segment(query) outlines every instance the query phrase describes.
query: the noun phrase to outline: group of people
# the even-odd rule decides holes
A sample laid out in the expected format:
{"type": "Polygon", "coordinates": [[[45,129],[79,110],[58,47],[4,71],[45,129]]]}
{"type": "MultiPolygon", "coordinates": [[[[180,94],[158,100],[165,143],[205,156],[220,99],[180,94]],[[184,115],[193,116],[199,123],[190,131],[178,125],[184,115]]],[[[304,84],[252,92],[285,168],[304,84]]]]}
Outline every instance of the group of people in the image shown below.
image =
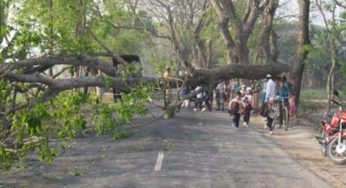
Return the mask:
{"type": "MultiPolygon", "coordinates": [[[[282,105],[281,102],[278,110],[274,104],[275,100],[279,98],[283,99],[283,105],[288,106],[290,116],[294,116],[296,112],[294,102],[294,98],[291,94],[292,86],[287,80],[285,76],[283,76],[279,79],[274,80],[270,74],[267,74],[265,79],[257,81],[258,80],[253,80],[245,84],[241,85],[239,80],[228,80],[219,82],[215,88],[213,89],[208,86],[197,86],[193,88],[189,87],[182,87],[179,94],[182,97],[186,96],[192,92],[196,92],[196,96],[191,99],[187,98],[182,103],[181,107],[189,108],[191,101],[194,102],[194,111],[212,111],[214,97],[216,101],[216,110],[224,111],[227,103],[228,105],[228,111],[232,117],[232,125],[237,128],[239,128],[240,118],[243,117],[243,126],[247,127],[249,125],[251,113],[254,110],[258,110],[265,108],[267,112],[265,116],[266,118],[266,128],[268,128],[271,135],[273,132],[273,121],[278,111],[281,112],[282,105]]],[[[282,125],[282,115],[280,113],[280,125],[282,125]]]]}
{"type": "MultiPolygon", "coordinates": [[[[282,76],[278,81],[278,85],[273,79],[271,75],[267,74],[265,79],[265,83],[262,88],[264,92],[262,96],[260,96],[262,102],[261,103],[264,108],[261,108],[266,111],[264,116],[266,117],[266,126],[269,130],[269,134],[273,134],[273,123],[275,116],[279,113],[280,127],[283,123],[283,115],[281,110],[285,105],[291,111],[290,115],[293,116],[295,112],[294,98],[291,94],[292,87],[290,83],[288,83],[286,77],[282,76]],[[279,110],[274,104],[275,100],[283,100],[283,103],[279,103],[279,110]]],[[[245,115],[244,116],[244,126],[247,126],[249,122],[251,108],[252,110],[251,104],[253,104],[253,98],[250,93],[245,92],[245,95],[238,91],[237,90],[235,97],[230,101],[229,106],[229,110],[232,116],[232,123],[234,127],[239,128],[239,122],[241,114],[245,115]]]]}

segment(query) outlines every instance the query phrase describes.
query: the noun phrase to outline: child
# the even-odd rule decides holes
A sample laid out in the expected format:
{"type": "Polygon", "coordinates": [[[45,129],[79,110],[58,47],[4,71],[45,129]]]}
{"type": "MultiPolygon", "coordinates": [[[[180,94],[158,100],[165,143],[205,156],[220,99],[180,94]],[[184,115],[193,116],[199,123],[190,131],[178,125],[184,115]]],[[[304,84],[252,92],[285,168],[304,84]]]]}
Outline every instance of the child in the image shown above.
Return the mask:
{"type": "Polygon", "coordinates": [[[247,127],[249,123],[250,119],[250,116],[252,107],[251,103],[252,105],[252,94],[251,87],[249,87],[246,89],[246,93],[245,95],[242,99],[244,108],[242,110],[242,114],[244,115],[243,118],[244,123],[243,126],[247,127]]]}
{"type": "MultiPolygon", "coordinates": [[[[190,93],[190,91],[189,87],[186,86],[182,87],[182,88],[180,92],[180,96],[185,97],[190,93]]],[[[184,99],[183,103],[182,103],[181,107],[189,108],[189,106],[190,100],[188,99],[184,99]]]]}
{"type": "Polygon", "coordinates": [[[229,112],[232,117],[232,123],[233,127],[239,128],[240,113],[240,109],[242,104],[241,99],[241,93],[238,91],[235,96],[229,103],[229,112]]]}
{"type": "Polygon", "coordinates": [[[273,126],[272,128],[273,121],[277,114],[277,109],[273,106],[274,102],[274,99],[272,98],[270,98],[267,104],[268,104],[267,111],[268,109],[267,116],[267,127],[268,127],[270,132],[269,132],[272,136],[273,132],[273,126]]]}

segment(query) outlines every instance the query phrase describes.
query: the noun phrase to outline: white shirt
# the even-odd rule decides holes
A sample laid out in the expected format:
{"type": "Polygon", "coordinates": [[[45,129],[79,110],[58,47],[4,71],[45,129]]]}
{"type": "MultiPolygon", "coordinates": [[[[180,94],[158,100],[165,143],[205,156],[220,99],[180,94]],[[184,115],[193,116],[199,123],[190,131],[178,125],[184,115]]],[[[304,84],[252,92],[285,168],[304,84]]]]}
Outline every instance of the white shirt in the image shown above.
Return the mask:
{"type": "Polygon", "coordinates": [[[266,86],[266,93],[265,102],[266,102],[271,98],[273,98],[274,99],[276,95],[276,83],[271,79],[269,79],[266,86]]]}
{"type": "MultiPolygon", "coordinates": [[[[205,92],[200,92],[202,93],[198,93],[196,97],[199,99],[202,99],[203,97],[203,93],[205,92]]],[[[197,86],[195,90],[196,91],[198,91],[202,89],[202,87],[201,86],[197,86]]]]}
{"type": "Polygon", "coordinates": [[[224,93],[226,89],[226,86],[224,82],[222,82],[218,84],[216,88],[216,91],[217,89],[219,93],[224,93]]]}

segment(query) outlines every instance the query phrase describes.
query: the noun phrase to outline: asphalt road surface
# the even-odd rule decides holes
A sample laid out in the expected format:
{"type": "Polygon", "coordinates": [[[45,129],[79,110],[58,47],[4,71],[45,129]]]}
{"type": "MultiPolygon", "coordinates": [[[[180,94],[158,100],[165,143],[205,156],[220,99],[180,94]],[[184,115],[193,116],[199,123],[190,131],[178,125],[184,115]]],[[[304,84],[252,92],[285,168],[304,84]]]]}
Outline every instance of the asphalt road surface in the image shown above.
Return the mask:
{"type": "Polygon", "coordinates": [[[237,129],[231,127],[231,120],[229,114],[218,112],[193,112],[184,110],[173,119],[156,121],[149,125],[132,127],[135,134],[130,138],[119,141],[115,141],[106,136],[78,139],[75,144],[65,153],[56,159],[53,164],[41,164],[31,160],[32,166],[23,171],[12,170],[0,178],[0,187],[81,187],[93,188],[105,187],[128,188],[238,188],[273,187],[277,188],[284,187],[304,187],[325,188],[330,187],[327,183],[289,157],[287,154],[270,141],[266,139],[253,128],[242,127],[237,129]]]}

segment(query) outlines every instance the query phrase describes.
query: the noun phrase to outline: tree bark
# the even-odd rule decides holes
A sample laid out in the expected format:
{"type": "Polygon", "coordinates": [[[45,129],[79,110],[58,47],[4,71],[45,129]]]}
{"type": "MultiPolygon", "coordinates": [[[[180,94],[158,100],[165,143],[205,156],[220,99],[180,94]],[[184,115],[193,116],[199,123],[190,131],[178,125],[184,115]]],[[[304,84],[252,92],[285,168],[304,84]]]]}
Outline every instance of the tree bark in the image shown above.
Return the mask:
{"type": "Polygon", "coordinates": [[[292,67],[290,71],[290,77],[292,81],[293,79],[293,92],[295,96],[295,102],[298,108],[300,96],[301,87],[303,74],[305,66],[305,61],[307,56],[309,52],[307,49],[307,45],[310,45],[309,32],[309,26],[310,0],[298,0],[299,6],[299,23],[297,35],[297,44],[298,46],[296,51],[295,56],[293,59],[292,67]]]}
{"type": "Polygon", "coordinates": [[[247,43],[250,36],[253,31],[254,27],[259,16],[263,10],[263,6],[267,3],[260,4],[261,1],[257,0],[247,0],[244,14],[242,17],[237,14],[239,14],[235,9],[233,2],[230,0],[210,0],[213,6],[216,11],[219,21],[218,26],[221,34],[224,40],[226,51],[227,63],[230,64],[235,63],[248,64],[250,63],[249,56],[249,51],[247,43]],[[235,36],[232,36],[229,28],[230,24],[235,32],[235,36]]]}
{"type": "MultiPolygon", "coordinates": [[[[11,64],[0,64],[0,72],[1,78],[16,82],[42,84],[54,91],[60,91],[77,88],[86,87],[107,87],[107,82],[106,77],[102,75],[97,76],[89,75],[89,77],[65,79],[57,79],[41,73],[53,66],[58,65],[65,65],[95,68],[107,76],[110,81],[111,86],[126,92],[130,92],[132,88],[142,80],[148,82],[157,81],[156,78],[148,77],[134,78],[130,78],[127,80],[119,80],[120,75],[117,69],[111,64],[102,61],[94,57],[84,56],[68,56],[64,57],[52,56],[26,60],[22,60],[17,63],[11,64]],[[38,70],[37,67],[44,67],[38,70]]],[[[283,72],[287,72],[289,69],[288,65],[281,64],[273,65],[256,65],[234,64],[230,64],[214,69],[192,69],[192,73],[184,79],[188,85],[212,84],[216,81],[236,78],[257,79],[264,78],[266,74],[278,75],[283,72]]]]}
{"type": "Polygon", "coordinates": [[[259,45],[259,52],[263,58],[262,61],[265,64],[272,64],[277,62],[276,60],[277,56],[275,51],[271,51],[277,46],[276,43],[275,33],[273,30],[272,26],[274,18],[275,13],[278,6],[278,0],[270,0],[266,6],[265,6],[262,17],[263,28],[260,34],[259,45]]]}
{"type": "Polygon", "coordinates": [[[223,38],[226,49],[227,64],[231,64],[239,62],[238,61],[235,51],[235,42],[234,42],[229,30],[229,24],[230,18],[229,13],[231,12],[222,9],[222,7],[219,3],[218,0],[210,0],[214,8],[215,9],[219,19],[218,27],[223,38]]]}
{"type": "Polygon", "coordinates": [[[269,73],[273,75],[279,75],[284,72],[289,72],[289,66],[285,64],[265,65],[261,65],[239,64],[229,64],[219,68],[213,69],[202,69],[194,70],[191,75],[187,78],[186,83],[188,85],[212,84],[216,81],[233,79],[233,78],[256,79],[263,79],[269,73]]]}

